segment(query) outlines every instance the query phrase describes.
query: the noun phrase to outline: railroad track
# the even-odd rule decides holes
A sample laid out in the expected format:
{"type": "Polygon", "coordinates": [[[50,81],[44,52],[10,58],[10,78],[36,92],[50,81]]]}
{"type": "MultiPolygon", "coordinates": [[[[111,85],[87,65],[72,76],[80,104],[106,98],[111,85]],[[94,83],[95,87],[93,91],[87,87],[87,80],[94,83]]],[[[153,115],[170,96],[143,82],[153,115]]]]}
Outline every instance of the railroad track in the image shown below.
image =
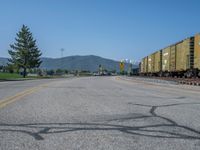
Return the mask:
{"type": "Polygon", "coordinates": [[[200,79],[198,78],[181,78],[167,77],[149,77],[147,78],[158,79],[163,80],[172,81],[176,82],[180,84],[192,85],[196,86],[200,86],[200,79]]]}

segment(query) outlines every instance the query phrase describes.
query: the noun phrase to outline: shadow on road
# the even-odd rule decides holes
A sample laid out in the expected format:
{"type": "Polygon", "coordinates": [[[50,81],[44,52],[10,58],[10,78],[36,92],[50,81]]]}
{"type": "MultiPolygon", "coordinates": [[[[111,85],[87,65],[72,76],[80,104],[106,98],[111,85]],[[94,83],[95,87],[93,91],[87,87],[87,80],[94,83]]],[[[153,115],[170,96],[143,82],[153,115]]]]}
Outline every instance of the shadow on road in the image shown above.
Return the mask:
{"type": "Polygon", "coordinates": [[[184,139],[195,140],[200,140],[200,131],[190,127],[178,124],[177,122],[169,118],[159,115],[156,111],[156,109],[164,107],[178,106],[185,105],[189,105],[200,104],[200,103],[179,103],[177,104],[173,104],[156,106],[140,104],[131,104],[140,107],[145,107],[149,109],[149,115],[133,116],[133,117],[113,119],[105,121],[109,123],[43,123],[23,124],[0,124],[0,132],[11,132],[16,133],[14,132],[26,134],[32,136],[36,140],[44,140],[44,135],[49,135],[63,133],[77,132],[86,131],[117,131],[121,133],[130,135],[135,136],[140,136],[158,138],[184,139]],[[154,119],[152,122],[156,120],[155,117],[158,121],[152,124],[144,125],[133,126],[135,125],[119,125],[120,121],[136,121],[139,119],[147,120],[145,119],[154,119]],[[110,123],[109,122],[118,121],[115,123],[110,123]]]}

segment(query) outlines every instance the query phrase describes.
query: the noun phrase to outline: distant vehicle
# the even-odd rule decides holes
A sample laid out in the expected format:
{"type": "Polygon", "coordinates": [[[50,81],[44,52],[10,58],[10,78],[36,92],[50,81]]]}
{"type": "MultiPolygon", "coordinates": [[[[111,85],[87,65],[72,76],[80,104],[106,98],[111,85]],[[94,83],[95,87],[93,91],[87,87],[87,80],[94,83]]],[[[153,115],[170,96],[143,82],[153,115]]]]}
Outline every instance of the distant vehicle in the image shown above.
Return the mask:
{"type": "Polygon", "coordinates": [[[39,75],[35,73],[28,73],[27,76],[33,77],[37,77],[39,75]]]}
{"type": "Polygon", "coordinates": [[[93,76],[99,76],[99,73],[93,73],[93,76]]]}

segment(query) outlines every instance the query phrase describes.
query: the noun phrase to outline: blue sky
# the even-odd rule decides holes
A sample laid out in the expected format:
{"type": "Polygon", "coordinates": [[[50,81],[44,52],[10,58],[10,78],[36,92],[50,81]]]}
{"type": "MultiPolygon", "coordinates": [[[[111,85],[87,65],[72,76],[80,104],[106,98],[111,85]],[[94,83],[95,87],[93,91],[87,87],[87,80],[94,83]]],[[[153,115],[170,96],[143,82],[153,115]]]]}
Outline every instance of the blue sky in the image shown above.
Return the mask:
{"type": "Polygon", "coordinates": [[[200,32],[200,8],[199,10],[200,0],[0,0],[0,57],[9,57],[7,51],[9,48],[9,44],[13,43],[16,34],[23,24],[28,25],[34,36],[37,40],[37,43],[42,52],[44,57],[60,57],[61,55],[60,49],[64,47],[64,56],[75,55],[87,55],[91,54],[113,59],[118,60],[126,58],[138,60],[147,55],[168,45],[200,32]]]}

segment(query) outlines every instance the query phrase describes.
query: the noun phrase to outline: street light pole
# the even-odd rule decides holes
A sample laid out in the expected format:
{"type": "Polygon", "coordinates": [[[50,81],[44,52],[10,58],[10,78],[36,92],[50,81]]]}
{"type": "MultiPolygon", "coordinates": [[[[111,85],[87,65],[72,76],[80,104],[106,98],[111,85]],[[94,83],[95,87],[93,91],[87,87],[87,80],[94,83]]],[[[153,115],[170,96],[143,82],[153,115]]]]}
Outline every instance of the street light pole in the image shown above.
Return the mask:
{"type": "Polygon", "coordinates": [[[62,48],[60,49],[61,53],[61,59],[63,56],[64,48],[62,48]]]}
{"type": "Polygon", "coordinates": [[[61,60],[60,69],[62,69],[63,60],[63,56],[64,48],[62,48],[60,49],[61,53],[61,60]]]}

